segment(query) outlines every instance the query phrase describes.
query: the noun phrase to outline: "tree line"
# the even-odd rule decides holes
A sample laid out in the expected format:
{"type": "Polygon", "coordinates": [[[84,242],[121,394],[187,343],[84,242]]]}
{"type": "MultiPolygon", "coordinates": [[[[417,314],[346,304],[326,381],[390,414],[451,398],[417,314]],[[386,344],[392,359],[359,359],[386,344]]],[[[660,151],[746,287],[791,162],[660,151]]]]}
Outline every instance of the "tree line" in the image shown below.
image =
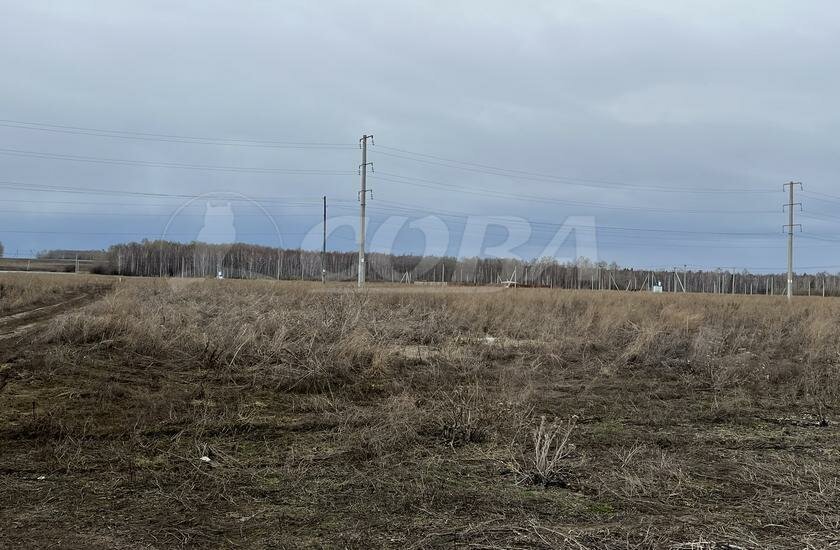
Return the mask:
{"type": "MultiPolygon", "coordinates": [[[[550,257],[526,261],[514,259],[466,258],[368,253],[366,279],[373,282],[436,283],[475,285],[504,284],[571,289],[651,290],[654,285],[661,284],[663,292],[695,292],[780,295],[785,292],[786,274],[757,274],[727,270],[641,270],[580,258],[573,262],[559,262],[550,257]]],[[[97,273],[156,277],[214,277],[221,274],[224,278],[297,280],[320,280],[322,275],[321,252],[296,249],[286,249],[239,243],[227,245],[196,242],[186,243],[158,240],[112,245],[106,252],[95,251],[99,261],[92,270],[97,273]]],[[[358,255],[354,252],[331,251],[324,254],[323,267],[328,281],[351,281],[357,279],[358,255]]],[[[794,281],[795,294],[840,295],[840,280],[835,273],[798,274],[794,281]]]]}
{"type": "Polygon", "coordinates": [[[104,255],[104,251],[98,250],[86,250],[64,249],[53,249],[38,252],[36,256],[37,259],[53,260],[75,260],[75,259],[88,261],[93,260],[98,260],[102,259],[104,255]]]}

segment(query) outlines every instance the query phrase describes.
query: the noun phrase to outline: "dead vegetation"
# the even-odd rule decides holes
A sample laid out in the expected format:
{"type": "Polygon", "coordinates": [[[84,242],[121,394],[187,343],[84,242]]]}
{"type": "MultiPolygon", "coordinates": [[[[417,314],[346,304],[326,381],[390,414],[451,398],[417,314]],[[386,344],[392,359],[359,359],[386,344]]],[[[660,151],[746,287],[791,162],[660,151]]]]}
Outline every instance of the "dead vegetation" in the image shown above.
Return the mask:
{"type": "Polygon", "coordinates": [[[111,282],[103,278],[87,275],[65,274],[1,273],[0,278],[0,317],[16,313],[37,307],[60,302],[83,294],[101,290],[103,287],[110,286],[111,282]]]}
{"type": "Polygon", "coordinates": [[[802,298],[791,306],[775,298],[513,290],[485,294],[451,288],[405,292],[386,286],[361,294],[349,288],[275,282],[126,280],[98,302],[54,318],[31,343],[20,343],[14,377],[0,391],[0,539],[13,547],[162,547],[185,546],[271,547],[546,548],[824,548],[840,545],[840,450],[836,420],[840,397],[840,301],[802,298]]]}
{"type": "Polygon", "coordinates": [[[511,446],[511,458],[505,463],[515,476],[518,483],[535,485],[567,487],[568,483],[568,472],[564,462],[573,453],[575,446],[569,441],[578,418],[575,414],[566,422],[555,419],[551,423],[547,421],[545,416],[541,416],[538,425],[531,430],[531,445],[522,450],[522,445],[517,445],[516,439],[511,446]]]}

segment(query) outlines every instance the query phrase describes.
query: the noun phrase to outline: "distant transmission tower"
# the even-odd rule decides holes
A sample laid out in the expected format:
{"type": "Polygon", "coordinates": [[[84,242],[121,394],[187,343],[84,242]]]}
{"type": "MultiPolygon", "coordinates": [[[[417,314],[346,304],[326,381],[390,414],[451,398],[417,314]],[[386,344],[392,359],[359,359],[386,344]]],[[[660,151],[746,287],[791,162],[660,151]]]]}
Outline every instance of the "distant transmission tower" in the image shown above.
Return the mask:
{"type": "Polygon", "coordinates": [[[785,205],[788,210],[788,223],[784,226],[788,231],[787,256],[787,298],[789,302],[792,298],[793,292],[793,255],[794,227],[802,228],[801,224],[794,224],[794,206],[799,205],[801,210],[801,203],[794,202],[794,187],[798,185],[802,190],[802,183],[790,181],[782,186],[789,188],[789,202],[785,205]]]}

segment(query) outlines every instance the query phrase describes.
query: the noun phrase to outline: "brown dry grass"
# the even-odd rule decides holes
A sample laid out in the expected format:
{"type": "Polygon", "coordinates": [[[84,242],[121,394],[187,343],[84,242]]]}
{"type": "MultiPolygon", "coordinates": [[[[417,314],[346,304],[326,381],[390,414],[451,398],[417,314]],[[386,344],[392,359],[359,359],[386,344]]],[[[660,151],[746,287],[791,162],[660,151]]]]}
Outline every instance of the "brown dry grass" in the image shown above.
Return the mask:
{"type": "Polygon", "coordinates": [[[21,311],[44,305],[57,303],[63,300],[100,289],[104,286],[110,286],[110,282],[106,278],[80,274],[70,274],[0,273],[0,316],[12,314],[21,311]]]}
{"type": "Polygon", "coordinates": [[[793,305],[768,297],[655,295],[517,289],[497,292],[379,287],[363,294],[344,287],[269,282],[132,280],[118,285],[101,301],[51,320],[31,346],[22,345],[16,378],[0,396],[0,538],[20,546],[168,547],[177,546],[245,547],[684,548],[825,548],[838,543],[840,447],[836,420],[840,397],[840,300],[799,298],[793,305]],[[545,441],[547,419],[575,416],[575,426],[550,472],[540,472],[539,457],[552,459],[561,440],[545,441]]]}

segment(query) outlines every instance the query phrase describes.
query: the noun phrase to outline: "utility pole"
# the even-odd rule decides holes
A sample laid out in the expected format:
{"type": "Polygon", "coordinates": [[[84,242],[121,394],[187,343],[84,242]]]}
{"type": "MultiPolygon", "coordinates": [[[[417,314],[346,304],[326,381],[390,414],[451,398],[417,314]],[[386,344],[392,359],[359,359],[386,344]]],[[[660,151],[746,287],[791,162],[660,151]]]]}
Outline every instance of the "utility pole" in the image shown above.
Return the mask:
{"type": "Polygon", "coordinates": [[[326,273],[325,262],[326,250],[327,228],[327,197],[323,195],[323,238],[322,242],[321,263],[321,267],[322,283],[325,284],[326,282],[326,273]]]}
{"type": "Polygon", "coordinates": [[[359,253],[358,264],[358,287],[363,287],[365,282],[366,269],[365,260],[365,219],[366,199],[368,191],[366,187],[366,178],[367,168],[370,163],[367,162],[367,142],[369,138],[373,145],[373,135],[364,135],[360,140],[360,145],[362,152],[362,161],[360,165],[361,189],[359,193],[360,207],[359,253]]]}
{"type": "Polygon", "coordinates": [[[794,224],[794,206],[798,204],[801,208],[801,203],[794,203],[794,188],[797,184],[802,190],[802,182],[795,182],[791,181],[782,185],[789,188],[789,201],[786,205],[788,209],[788,222],[785,226],[788,230],[787,257],[787,300],[791,301],[793,293],[793,253],[794,227],[799,226],[801,231],[801,224],[794,224]]]}
{"type": "Polygon", "coordinates": [[[683,293],[686,293],[686,285],[687,279],[686,275],[687,271],[687,267],[685,264],[682,275],[681,279],[676,266],[673,270],[674,285],[673,292],[678,292],[678,288],[681,288],[683,293]]]}

